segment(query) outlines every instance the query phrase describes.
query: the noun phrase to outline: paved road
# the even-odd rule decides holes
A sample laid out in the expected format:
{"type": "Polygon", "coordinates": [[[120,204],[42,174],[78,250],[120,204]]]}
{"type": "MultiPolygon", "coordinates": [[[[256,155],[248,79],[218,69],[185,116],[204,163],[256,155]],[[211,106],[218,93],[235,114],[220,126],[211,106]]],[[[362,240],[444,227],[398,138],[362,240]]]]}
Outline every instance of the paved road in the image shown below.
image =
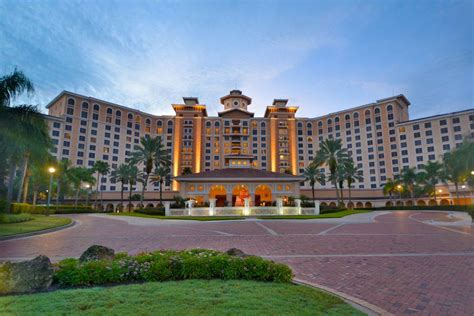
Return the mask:
{"type": "Polygon", "coordinates": [[[91,244],[101,244],[123,252],[135,253],[162,248],[184,249],[198,247],[225,250],[235,246],[247,253],[264,256],[273,260],[289,264],[293,269],[298,279],[327,287],[373,304],[393,314],[442,315],[474,315],[474,228],[469,224],[463,226],[454,218],[446,213],[434,212],[381,212],[354,216],[336,220],[290,221],[285,220],[263,221],[254,220],[211,222],[171,221],[126,217],[113,217],[106,215],[73,215],[78,225],[58,232],[0,242],[0,260],[15,260],[28,259],[42,253],[56,260],[71,256],[77,257],[91,244]]]}

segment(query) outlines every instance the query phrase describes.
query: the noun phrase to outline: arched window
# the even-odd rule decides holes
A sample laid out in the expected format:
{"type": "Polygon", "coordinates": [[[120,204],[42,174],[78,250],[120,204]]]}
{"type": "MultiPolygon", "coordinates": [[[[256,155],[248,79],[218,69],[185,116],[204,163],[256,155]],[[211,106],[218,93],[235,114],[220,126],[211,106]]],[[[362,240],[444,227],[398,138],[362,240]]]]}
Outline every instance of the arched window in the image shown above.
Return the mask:
{"type": "Polygon", "coordinates": [[[167,125],[169,126],[167,127],[173,126],[173,121],[172,120],[168,120],[167,125]]]}
{"type": "Polygon", "coordinates": [[[209,121],[207,122],[206,123],[206,127],[211,127],[211,122],[209,121]]]}
{"type": "Polygon", "coordinates": [[[71,98],[69,98],[67,104],[68,102],[68,105],[74,106],[75,104],[75,100],[71,98]]]}
{"type": "Polygon", "coordinates": [[[323,122],[321,121],[318,122],[318,127],[322,127],[323,126],[323,122]]]}
{"type": "Polygon", "coordinates": [[[135,118],[135,122],[138,123],[142,122],[141,121],[141,116],[137,115],[135,118]]]}
{"type": "Polygon", "coordinates": [[[307,137],[307,142],[312,142],[312,140],[313,142],[312,137],[307,137]]]}
{"type": "Polygon", "coordinates": [[[302,129],[303,127],[303,123],[302,122],[298,122],[298,129],[302,129]]]}
{"type": "Polygon", "coordinates": [[[374,114],[375,113],[377,115],[381,114],[380,113],[380,108],[375,108],[374,114]]]}
{"type": "Polygon", "coordinates": [[[116,116],[119,117],[121,117],[121,111],[117,110],[116,112],[116,116]]]}
{"type": "Polygon", "coordinates": [[[146,125],[150,125],[151,123],[151,121],[148,117],[146,120],[146,125]]]}
{"type": "Polygon", "coordinates": [[[156,123],[158,127],[161,127],[163,123],[162,122],[161,120],[158,120],[156,123]]]}
{"type": "Polygon", "coordinates": [[[134,114],[130,113],[129,112],[128,117],[129,120],[133,120],[133,115],[134,114]]]}
{"type": "Polygon", "coordinates": [[[392,105],[388,105],[387,108],[387,112],[391,113],[393,110],[393,109],[392,105]]]}
{"type": "Polygon", "coordinates": [[[328,119],[327,122],[328,125],[331,125],[332,123],[332,119],[328,119]]]}
{"type": "Polygon", "coordinates": [[[345,115],[345,119],[346,121],[350,120],[350,115],[348,114],[345,115]]]}
{"type": "Polygon", "coordinates": [[[93,109],[95,111],[99,111],[100,109],[100,108],[98,104],[94,104],[93,109]]]}
{"type": "Polygon", "coordinates": [[[338,124],[339,122],[339,117],[336,117],[335,119],[335,123],[338,124]]]}
{"type": "Polygon", "coordinates": [[[220,123],[217,121],[216,120],[215,125],[216,129],[218,127],[220,127],[220,123]]]}
{"type": "Polygon", "coordinates": [[[89,104],[87,102],[83,102],[82,105],[82,109],[87,110],[89,108],[89,104]]]}
{"type": "Polygon", "coordinates": [[[261,124],[261,128],[264,129],[266,126],[265,122],[262,122],[261,124]]]}
{"type": "Polygon", "coordinates": [[[365,113],[365,115],[366,117],[370,117],[370,110],[366,110],[365,113]]]}
{"type": "Polygon", "coordinates": [[[309,122],[307,124],[307,129],[311,130],[312,128],[312,124],[313,123],[309,122]]]}
{"type": "Polygon", "coordinates": [[[111,108],[107,108],[106,112],[108,115],[112,115],[113,111],[111,108]]]}
{"type": "Polygon", "coordinates": [[[353,115],[355,120],[357,120],[359,117],[358,111],[357,113],[356,111],[353,115]]]}

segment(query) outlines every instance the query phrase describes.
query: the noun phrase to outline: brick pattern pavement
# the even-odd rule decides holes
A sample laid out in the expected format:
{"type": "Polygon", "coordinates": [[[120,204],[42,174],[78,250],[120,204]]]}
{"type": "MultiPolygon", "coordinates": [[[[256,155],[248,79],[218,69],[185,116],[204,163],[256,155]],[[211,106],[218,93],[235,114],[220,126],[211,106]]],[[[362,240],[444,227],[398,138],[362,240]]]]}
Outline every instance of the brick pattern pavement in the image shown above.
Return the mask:
{"type": "Polygon", "coordinates": [[[56,260],[71,256],[77,257],[91,244],[100,244],[111,247],[118,251],[135,253],[163,248],[184,249],[197,247],[221,250],[237,247],[250,254],[260,255],[291,265],[297,278],[329,287],[373,304],[395,314],[405,315],[474,315],[474,236],[471,227],[438,227],[421,223],[424,219],[448,220],[444,213],[394,212],[390,214],[376,216],[374,223],[332,223],[317,221],[257,221],[209,222],[162,221],[127,218],[114,219],[83,215],[70,216],[81,223],[72,228],[48,234],[0,242],[0,260],[8,258],[17,259],[30,258],[40,254],[45,254],[56,260]]]}

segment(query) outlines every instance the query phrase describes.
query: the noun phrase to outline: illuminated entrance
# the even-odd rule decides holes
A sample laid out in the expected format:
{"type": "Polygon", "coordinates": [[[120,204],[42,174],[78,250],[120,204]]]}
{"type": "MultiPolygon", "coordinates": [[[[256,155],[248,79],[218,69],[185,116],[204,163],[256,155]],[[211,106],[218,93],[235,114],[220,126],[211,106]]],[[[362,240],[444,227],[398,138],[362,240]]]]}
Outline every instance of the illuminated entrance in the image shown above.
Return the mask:
{"type": "Polygon", "coordinates": [[[258,185],[255,190],[255,198],[254,205],[257,206],[267,206],[271,205],[272,201],[272,193],[271,188],[267,185],[258,185]]]}
{"type": "Polygon", "coordinates": [[[221,207],[226,206],[226,197],[227,199],[225,187],[222,185],[214,185],[210,188],[209,193],[209,198],[215,198],[216,200],[216,205],[217,207],[221,207]]]}
{"type": "Polygon", "coordinates": [[[244,206],[244,199],[250,197],[249,191],[247,186],[243,185],[239,185],[235,186],[232,192],[232,206],[244,206]]]}

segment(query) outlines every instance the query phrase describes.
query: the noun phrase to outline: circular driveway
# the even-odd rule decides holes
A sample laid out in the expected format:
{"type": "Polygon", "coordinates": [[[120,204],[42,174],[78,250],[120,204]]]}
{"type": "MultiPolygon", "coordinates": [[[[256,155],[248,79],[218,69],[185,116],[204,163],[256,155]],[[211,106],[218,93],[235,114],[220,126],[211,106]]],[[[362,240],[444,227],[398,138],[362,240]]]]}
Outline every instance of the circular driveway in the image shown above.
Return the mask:
{"type": "Polygon", "coordinates": [[[91,244],[101,244],[119,251],[135,253],[163,248],[183,249],[200,247],[224,251],[235,246],[247,253],[261,256],[290,265],[293,269],[296,279],[336,291],[367,302],[394,314],[441,315],[472,315],[474,311],[474,233],[472,224],[445,212],[375,212],[364,214],[359,214],[340,219],[302,220],[254,220],[206,222],[149,219],[123,216],[93,215],[70,215],[78,223],[73,227],[47,234],[4,241],[0,241],[0,260],[24,260],[43,254],[57,261],[65,257],[77,257],[91,244]]]}

